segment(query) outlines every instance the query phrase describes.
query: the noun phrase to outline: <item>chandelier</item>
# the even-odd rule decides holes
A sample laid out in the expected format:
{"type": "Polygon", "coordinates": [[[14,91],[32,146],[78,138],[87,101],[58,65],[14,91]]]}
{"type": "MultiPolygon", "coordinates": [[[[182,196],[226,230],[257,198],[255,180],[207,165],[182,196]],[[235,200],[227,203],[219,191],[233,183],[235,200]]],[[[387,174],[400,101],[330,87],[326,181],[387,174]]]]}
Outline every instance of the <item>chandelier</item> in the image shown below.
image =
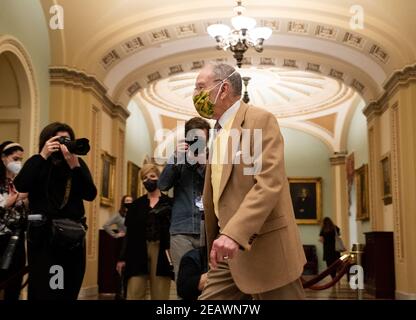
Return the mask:
{"type": "Polygon", "coordinates": [[[244,16],[243,13],[246,8],[242,5],[242,1],[237,1],[237,6],[233,8],[236,15],[231,19],[231,23],[234,29],[232,29],[228,26],[224,24],[212,24],[207,29],[208,34],[215,39],[217,43],[217,49],[226,51],[228,49],[234,53],[234,57],[237,61],[237,65],[240,69],[241,67],[244,54],[251,46],[258,52],[263,52],[263,42],[271,36],[272,30],[267,27],[259,27],[255,28],[256,24],[256,19],[244,16]]]}

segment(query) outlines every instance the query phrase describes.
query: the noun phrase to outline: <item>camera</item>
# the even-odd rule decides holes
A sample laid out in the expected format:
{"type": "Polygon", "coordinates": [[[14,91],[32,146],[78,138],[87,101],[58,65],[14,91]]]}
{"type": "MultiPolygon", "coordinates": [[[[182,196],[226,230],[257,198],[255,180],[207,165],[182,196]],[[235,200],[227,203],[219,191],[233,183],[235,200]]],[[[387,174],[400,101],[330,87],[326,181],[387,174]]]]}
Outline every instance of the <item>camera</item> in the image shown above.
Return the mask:
{"type": "Polygon", "coordinates": [[[82,138],[72,141],[69,137],[62,136],[56,140],[61,144],[64,144],[67,148],[69,152],[78,155],[86,155],[90,150],[89,140],[86,138],[82,138]]]}
{"type": "Polygon", "coordinates": [[[2,256],[0,256],[0,270],[8,270],[11,265],[13,256],[22,233],[26,229],[28,212],[23,204],[10,208],[4,208],[0,207],[0,226],[4,226],[3,227],[2,231],[6,233],[10,233],[10,238],[6,248],[2,256]]]}
{"type": "Polygon", "coordinates": [[[204,149],[206,144],[205,140],[201,137],[195,136],[193,140],[185,140],[185,144],[186,143],[189,145],[191,153],[196,157],[198,157],[200,148],[201,150],[204,149]]]}

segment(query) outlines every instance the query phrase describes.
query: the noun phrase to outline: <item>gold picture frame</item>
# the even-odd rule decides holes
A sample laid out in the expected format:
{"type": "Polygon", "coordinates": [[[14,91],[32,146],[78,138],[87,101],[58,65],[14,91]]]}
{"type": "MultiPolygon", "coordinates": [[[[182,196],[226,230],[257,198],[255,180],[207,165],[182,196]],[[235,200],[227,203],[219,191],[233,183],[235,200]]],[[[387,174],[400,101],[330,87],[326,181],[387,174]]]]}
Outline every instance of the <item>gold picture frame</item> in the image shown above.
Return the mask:
{"type": "Polygon", "coordinates": [[[115,172],[115,168],[116,158],[111,155],[104,150],[101,155],[102,163],[101,187],[100,194],[100,203],[105,206],[113,206],[114,196],[115,172]]]}
{"type": "Polygon", "coordinates": [[[322,215],[322,178],[318,177],[290,177],[289,179],[290,192],[292,203],[297,224],[320,224],[322,215]]]}
{"type": "Polygon", "coordinates": [[[369,165],[365,164],[356,170],[356,191],[357,203],[356,201],[357,209],[356,220],[369,220],[369,199],[368,176],[368,166],[369,165]]]}
{"type": "Polygon", "coordinates": [[[380,158],[381,174],[383,183],[382,186],[382,197],[384,204],[384,205],[388,205],[392,203],[392,198],[391,177],[391,168],[390,153],[386,153],[380,158]]]}
{"type": "Polygon", "coordinates": [[[127,194],[133,197],[133,199],[136,199],[142,195],[141,183],[140,178],[140,172],[141,168],[137,165],[134,163],[128,160],[127,165],[127,194]]]}

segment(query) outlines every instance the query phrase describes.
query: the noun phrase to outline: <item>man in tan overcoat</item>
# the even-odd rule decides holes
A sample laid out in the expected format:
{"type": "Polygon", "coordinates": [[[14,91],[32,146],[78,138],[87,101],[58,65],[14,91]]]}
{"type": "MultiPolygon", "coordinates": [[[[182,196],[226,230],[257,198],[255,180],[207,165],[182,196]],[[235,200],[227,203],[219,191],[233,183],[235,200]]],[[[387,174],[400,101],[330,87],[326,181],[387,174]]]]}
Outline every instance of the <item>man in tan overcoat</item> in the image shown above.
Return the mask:
{"type": "Polygon", "coordinates": [[[242,88],[241,75],[232,67],[225,64],[205,65],[198,75],[193,97],[195,108],[201,116],[217,120],[210,152],[210,159],[206,171],[203,199],[207,242],[210,265],[207,282],[199,299],[304,299],[304,293],[300,279],[306,261],[293,211],[284,161],[284,144],[276,118],[265,110],[250,106],[240,101],[242,88]]]}

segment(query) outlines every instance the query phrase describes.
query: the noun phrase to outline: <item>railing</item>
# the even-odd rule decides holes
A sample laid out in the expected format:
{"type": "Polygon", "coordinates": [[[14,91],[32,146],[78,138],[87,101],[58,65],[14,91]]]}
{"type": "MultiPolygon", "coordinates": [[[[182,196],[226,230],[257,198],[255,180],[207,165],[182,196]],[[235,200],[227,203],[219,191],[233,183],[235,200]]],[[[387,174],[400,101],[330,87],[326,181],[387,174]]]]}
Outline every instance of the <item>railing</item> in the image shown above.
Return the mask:
{"type": "Polygon", "coordinates": [[[307,281],[302,278],[301,277],[303,288],[308,288],[314,290],[324,290],[329,288],[336,284],[349,270],[350,266],[353,264],[352,259],[353,258],[351,254],[344,254],[325,270],[318,275],[312,279],[307,281]],[[319,282],[329,275],[336,270],[336,276],[332,280],[325,284],[321,285],[317,285],[318,281],[319,282]]]}

